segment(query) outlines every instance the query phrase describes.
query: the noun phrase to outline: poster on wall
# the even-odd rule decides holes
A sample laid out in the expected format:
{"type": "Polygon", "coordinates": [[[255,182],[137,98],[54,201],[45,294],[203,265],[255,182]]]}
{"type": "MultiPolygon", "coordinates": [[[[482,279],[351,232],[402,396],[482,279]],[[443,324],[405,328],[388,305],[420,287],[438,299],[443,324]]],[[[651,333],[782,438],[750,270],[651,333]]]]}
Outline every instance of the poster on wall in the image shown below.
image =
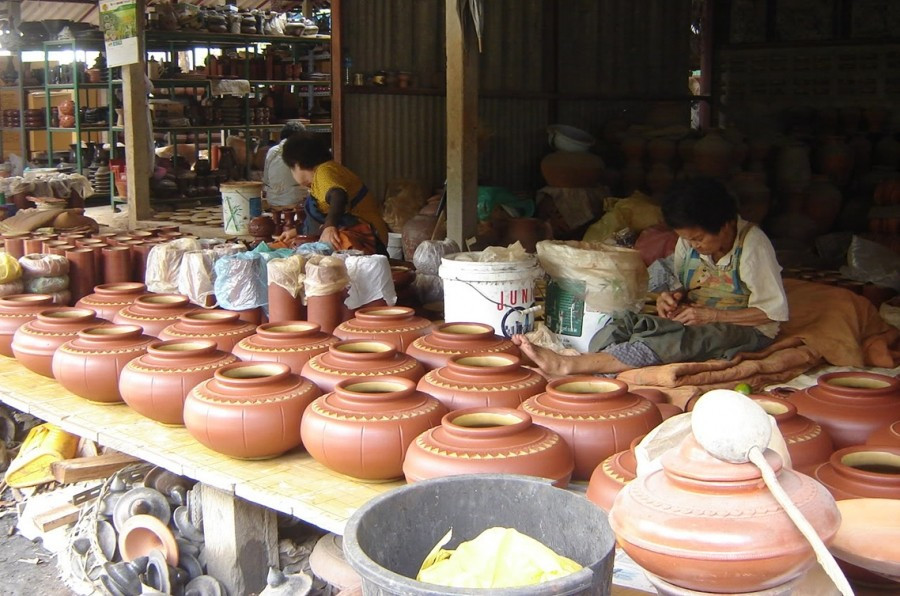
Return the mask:
{"type": "Polygon", "coordinates": [[[106,50],[107,65],[111,67],[137,63],[139,59],[139,47],[137,35],[137,10],[135,0],[101,0],[99,4],[100,12],[100,27],[104,34],[106,50]]]}

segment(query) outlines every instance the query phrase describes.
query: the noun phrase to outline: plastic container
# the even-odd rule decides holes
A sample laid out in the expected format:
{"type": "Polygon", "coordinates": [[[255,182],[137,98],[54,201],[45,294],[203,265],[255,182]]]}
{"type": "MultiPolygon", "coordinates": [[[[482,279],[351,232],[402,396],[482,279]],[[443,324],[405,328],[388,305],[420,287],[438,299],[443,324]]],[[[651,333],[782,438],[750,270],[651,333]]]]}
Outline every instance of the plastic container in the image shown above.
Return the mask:
{"type": "Polygon", "coordinates": [[[523,476],[486,474],[445,477],[410,484],[376,497],[355,512],[345,527],[343,542],[345,558],[362,579],[363,593],[368,596],[485,594],[500,595],[604,595],[610,593],[615,541],[605,512],[580,495],[552,487],[547,481],[523,476]],[[484,590],[453,588],[416,581],[415,577],[425,557],[451,527],[454,539],[443,548],[454,549],[462,542],[473,539],[486,529],[497,526],[513,528],[539,541],[560,555],[571,558],[584,567],[576,573],[545,583],[514,588],[484,590]]]}
{"type": "Polygon", "coordinates": [[[252,218],[262,214],[261,194],[263,186],[262,182],[244,181],[225,183],[220,185],[222,200],[224,233],[230,235],[249,235],[249,223],[252,218]]]}
{"type": "Polygon", "coordinates": [[[74,457],[79,441],[79,437],[68,433],[50,423],[45,423],[32,428],[21,445],[18,455],[10,464],[5,476],[6,483],[11,487],[20,488],[39,485],[54,480],[50,467],[53,462],[74,457]]]}
{"type": "Polygon", "coordinates": [[[587,132],[572,126],[559,124],[554,124],[547,127],[549,144],[558,150],[572,152],[583,152],[587,151],[596,143],[596,139],[587,132]]]}

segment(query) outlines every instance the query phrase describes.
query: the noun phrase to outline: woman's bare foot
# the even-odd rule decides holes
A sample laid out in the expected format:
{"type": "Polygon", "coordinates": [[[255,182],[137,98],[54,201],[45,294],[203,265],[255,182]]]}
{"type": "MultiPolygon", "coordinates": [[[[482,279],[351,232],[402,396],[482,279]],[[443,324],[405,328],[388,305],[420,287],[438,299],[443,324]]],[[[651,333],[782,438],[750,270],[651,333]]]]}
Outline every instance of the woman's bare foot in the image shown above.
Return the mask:
{"type": "Polygon", "coordinates": [[[516,334],[511,338],[513,343],[519,347],[525,356],[532,360],[541,372],[547,377],[568,375],[572,357],[560,355],[550,349],[534,345],[523,335],[516,334]]]}

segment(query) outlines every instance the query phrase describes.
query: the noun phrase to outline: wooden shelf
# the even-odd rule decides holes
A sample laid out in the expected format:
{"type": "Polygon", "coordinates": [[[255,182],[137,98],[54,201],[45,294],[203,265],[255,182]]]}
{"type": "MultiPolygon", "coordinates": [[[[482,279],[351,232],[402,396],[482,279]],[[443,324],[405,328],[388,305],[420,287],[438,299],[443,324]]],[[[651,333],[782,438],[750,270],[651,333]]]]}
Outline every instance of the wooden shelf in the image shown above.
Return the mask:
{"type": "MultiPolygon", "coordinates": [[[[690,102],[711,100],[709,96],[691,95],[642,97],[638,96],[609,96],[597,94],[575,93],[521,92],[493,91],[480,91],[479,96],[489,98],[564,101],[680,101],[690,102]]],[[[344,91],[350,95],[407,95],[430,96],[445,96],[445,90],[434,88],[404,88],[384,86],[345,86],[344,91]]]]}
{"type": "Polygon", "coordinates": [[[284,123],[276,123],[274,124],[255,124],[220,125],[200,126],[183,126],[167,127],[154,125],[153,132],[184,132],[199,131],[208,132],[226,130],[259,129],[279,129],[284,127],[284,123]]]}
{"type": "Polygon", "coordinates": [[[166,50],[170,47],[182,47],[187,46],[194,47],[205,44],[213,44],[217,47],[230,46],[244,46],[257,43],[315,45],[331,42],[331,35],[318,35],[309,37],[293,36],[282,36],[251,34],[240,34],[214,33],[195,31],[161,31],[153,30],[145,33],[148,51],[166,50]]]}

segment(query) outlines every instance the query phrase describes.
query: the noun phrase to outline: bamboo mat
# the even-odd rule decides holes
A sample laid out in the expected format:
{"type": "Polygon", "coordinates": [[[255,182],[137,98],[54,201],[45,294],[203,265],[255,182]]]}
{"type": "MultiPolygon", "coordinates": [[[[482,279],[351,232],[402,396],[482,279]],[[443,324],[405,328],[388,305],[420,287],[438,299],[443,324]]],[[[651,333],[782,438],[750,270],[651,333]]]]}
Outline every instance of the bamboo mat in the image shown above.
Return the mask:
{"type": "Polygon", "coordinates": [[[0,400],[12,407],[54,424],[69,432],[163,467],[171,471],[232,493],[247,500],[301,519],[327,531],[342,534],[347,520],[355,510],[377,495],[402,485],[402,481],[369,484],[352,480],[327,469],[300,448],[275,459],[260,461],[236,460],[212,451],[195,441],[184,428],[163,426],[136,413],[124,404],[98,406],[70,393],[53,380],[31,372],[12,359],[0,356],[0,400]]]}

